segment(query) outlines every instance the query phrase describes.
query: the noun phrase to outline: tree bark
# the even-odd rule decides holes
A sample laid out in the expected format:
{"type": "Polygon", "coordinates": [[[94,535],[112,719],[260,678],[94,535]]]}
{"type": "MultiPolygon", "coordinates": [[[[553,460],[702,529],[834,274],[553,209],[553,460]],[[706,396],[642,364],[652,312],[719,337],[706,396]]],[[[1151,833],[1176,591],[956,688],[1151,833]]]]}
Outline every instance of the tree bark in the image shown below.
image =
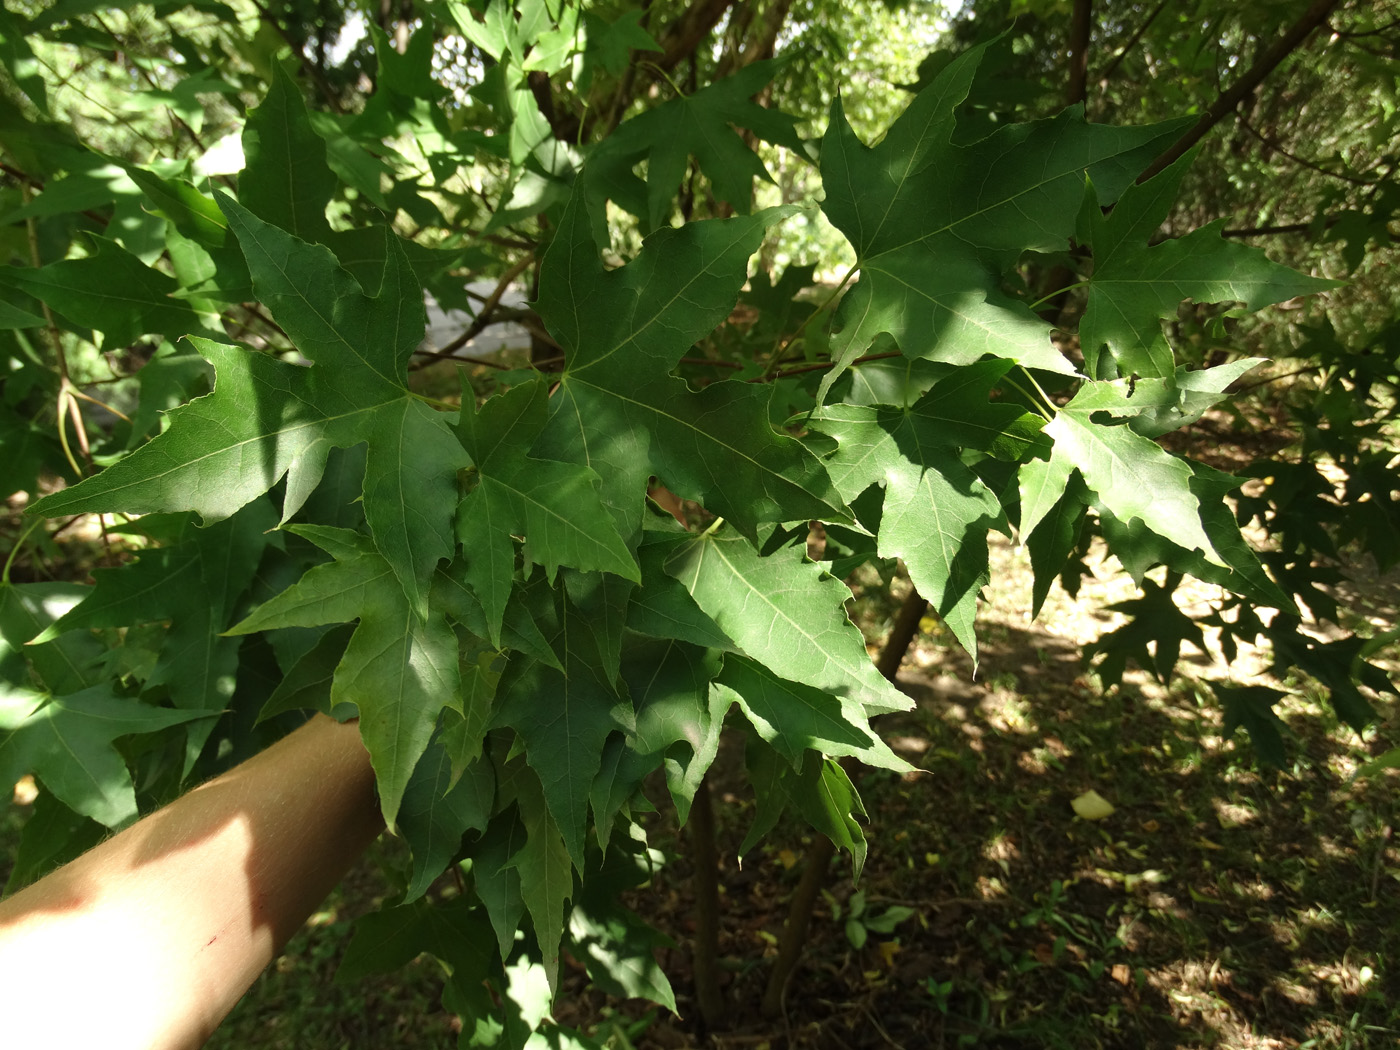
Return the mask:
{"type": "Polygon", "coordinates": [[[726,1027],[726,1010],[718,980],[719,880],[711,788],[708,776],[701,781],[691,807],[688,823],[694,865],[695,915],[696,927],[692,948],[692,966],[698,1010],[708,1031],[715,1031],[726,1027]]]}
{"type": "MultiPolygon", "coordinates": [[[[773,1019],[781,1014],[784,994],[805,946],[812,913],[823,886],[835,846],[826,836],[817,834],[807,852],[802,877],[791,901],[778,949],[761,1004],[762,1016],[773,1019]]],[[[876,661],[876,667],[887,680],[893,682],[902,660],[918,630],[918,625],[927,608],[927,601],[919,595],[916,588],[912,588],[896,616],[895,621],[876,661]]],[[[852,758],[842,762],[849,775],[857,765],[852,758]]]]}
{"type": "Polygon", "coordinates": [[[711,31],[732,4],[734,0],[695,0],[682,16],[673,23],[658,41],[663,46],[663,55],[655,64],[668,72],[694,51],[711,31]]]}
{"type": "Polygon", "coordinates": [[[782,936],[761,1004],[762,1016],[770,1019],[780,1016],[785,991],[806,942],[811,916],[825,880],[830,861],[835,852],[834,844],[824,835],[817,834],[808,850],[802,877],[792,899],[782,936]]]}
{"type": "Polygon", "coordinates": [[[920,622],[928,608],[928,603],[918,592],[916,588],[912,588],[897,613],[889,634],[876,661],[877,668],[886,679],[893,683],[907,651],[918,631],[920,622]]]}
{"type": "Polygon", "coordinates": [[[1085,103],[1087,98],[1088,49],[1090,44],[1092,21],[1092,0],[1075,0],[1072,15],[1069,44],[1069,81],[1066,94],[1066,106],[1085,103]]]}

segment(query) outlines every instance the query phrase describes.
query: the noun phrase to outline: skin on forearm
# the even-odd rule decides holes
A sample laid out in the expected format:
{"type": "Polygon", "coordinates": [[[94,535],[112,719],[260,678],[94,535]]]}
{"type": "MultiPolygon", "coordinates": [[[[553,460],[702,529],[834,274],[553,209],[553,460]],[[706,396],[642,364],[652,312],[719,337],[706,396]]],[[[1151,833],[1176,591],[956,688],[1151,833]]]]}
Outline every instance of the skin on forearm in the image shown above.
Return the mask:
{"type": "Polygon", "coordinates": [[[28,1049],[91,1046],[171,1050],[200,1046],[259,974],[382,829],[371,766],[356,726],[319,716],[271,748],[144,819],[0,905],[0,1046],[28,1049]]]}

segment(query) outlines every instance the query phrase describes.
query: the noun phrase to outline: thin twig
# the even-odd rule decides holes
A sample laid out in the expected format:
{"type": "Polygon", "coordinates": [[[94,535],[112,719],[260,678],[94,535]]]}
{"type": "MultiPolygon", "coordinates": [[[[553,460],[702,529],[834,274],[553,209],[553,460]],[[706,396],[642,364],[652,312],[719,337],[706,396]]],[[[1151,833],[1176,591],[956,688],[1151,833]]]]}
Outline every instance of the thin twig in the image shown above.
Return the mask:
{"type": "Polygon", "coordinates": [[[491,318],[501,299],[513,281],[534,262],[534,257],[530,255],[524,257],[511,266],[501,277],[493,290],[483,302],[474,319],[467,329],[442,349],[443,352],[449,354],[464,346],[482,332],[491,322],[491,318]]]}
{"type": "Polygon", "coordinates": [[[265,22],[271,26],[290,48],[304,71],[309,75],[328,106],[337,114],[344,113],[343,107],[330,85],[321,72],[307,59],[301,46],[281,24],[267,7],[259,0],[251,0],[254,7],[265,22]]]}
{"type": "MultiPolygon", "coordinates": [[[[810,364],[767,375],[750,378],[748,382],[764,382],[773,381],[804,373],[829,369],[837,366],[838,362],[830,361],[810,364]]],[[[904,356],[902,351],[890,351],[859,357],[850,362],[850,367],[871,361],[904,356]]]]}
{"type": "Polygon", "coordinates": [[[1170,0],[1161,0],[1157,7],[1142,23],[1134,32],[1122,48],[1098,76],[1101,82],[1106,80],[1112,75],[1128,53],[1133,48],[1156,19],[1166,7],[1170,0]]]}
{"type": "Polygon", "coordinates": [[[466,364],[472,364],[502,370],[513,370],[516,366],[501,363],[474,356],[462,355],[446,350],[416,350],[412,353],[417,357],[436,359],[445,359],[466,364]]]}
{"type": "Polygon", "coordinates": [[[1253,127],[1251,123],[1241,115],[1238,119],[1241,126],[1265,145],[1294,163],[1328,177],[1358,185],[1368,186],[1372,185],[1371,180],[1332,171],[1304,158],[1292,153],[1275,140],[1264,135],[1253,127]]]}
{"type": "Polygon", "coordinates": [[[771,373],[781,361],[784,353],[800,337],[811,320],[825,311],[836,299],[840,295],[851,278],[859,270],[859,261],[848,269],[835,289],[819,307],[805,318],[795,331],[791,337],[776,350],[765,369],[765,375],[771,373]]]}
{"type": "Polygon", "coordinates": [[[1219,95],[1194,126],[1158,157],[1137,179],[1138,183],[1146,182],[1182,157],[1214,127],[1238,106],[1267,76],[1322,25],[1340,0],[1315,0],[1308,9],[1251,67],[1235,84],[1219,95]]]}

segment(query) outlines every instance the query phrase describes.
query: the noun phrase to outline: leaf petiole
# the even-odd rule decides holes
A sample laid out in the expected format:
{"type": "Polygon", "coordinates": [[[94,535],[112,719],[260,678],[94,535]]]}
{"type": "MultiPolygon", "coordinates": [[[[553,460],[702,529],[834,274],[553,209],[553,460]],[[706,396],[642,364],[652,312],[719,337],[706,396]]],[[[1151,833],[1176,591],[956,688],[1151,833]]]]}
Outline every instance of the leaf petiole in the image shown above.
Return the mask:
{"type": "Polygon", "coordinates": [[[781,362],[786,352],[803,334],[805,329],[812,319],[823,314],[840,295],[852,276],[859,270],[859,261],[848,269],[835,289],[819,307],[805,318],[790,338],[775,350],[763,373],[764,378],[770,377],[781,362]]]}
{"type": "MultiPolygon", "coordinates": [[[[1023,395],[1030,404],[1032,408],[1048,422],[1054,418],[1052,412],[1047,412],[1032,394],[1022,386],[1008,376],[1003,376],[1003,381],[1023,395]]],[[[1031,382],[1039,390],[1038,384],[1031,377],[1031,382]]],[[[1041,397],[1045,396],[1042,390],[1041,397]]]]}
{"type": "Polygon", "coordinates": [[[0,584],[9,585],[12,566],[19,552],[23,547],[30,534],[44,522],[44,518],[35,518],[24,530],[15,543],[6,560],[0,575],[0,584]]]}
{"type": "Polygon", "coordinates": [[[1082,287],[1086,287],[1090,284],[1090,280],[1083,280],[1055,290],[1035,301],[1029,305],[1029,309],[1034,311],[1045,303],[1065,293],[1082,287]]]}
{"type": "Polygon", "coordinates": [[[430,405],[452,412],[460,411],[460,404],[455,404],[412,391],[407,391],[408,395],[430,405]]]}

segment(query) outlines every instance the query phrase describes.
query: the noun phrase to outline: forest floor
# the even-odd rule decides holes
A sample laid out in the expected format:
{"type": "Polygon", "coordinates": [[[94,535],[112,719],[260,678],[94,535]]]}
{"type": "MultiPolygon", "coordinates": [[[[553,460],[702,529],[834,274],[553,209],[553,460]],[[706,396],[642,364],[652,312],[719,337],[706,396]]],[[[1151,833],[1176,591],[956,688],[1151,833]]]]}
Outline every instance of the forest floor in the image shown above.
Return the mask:
{"type": "MultiPolygon", "coordinates": [[[[1105,691],[1080,662],[1081,645],[1117,624],[1105,607],[1134,593],[1125,575],[1101,564],[1075,601],[1056,590],[1036,623],[1026,622],[1031,578],[1023,554],[1007,545],[994,549],[992,602],[982,609],[979,671],[931,622],[907,657],[898,682],[916,705],[878,728],[919,773],[867,772],[856,779],[868,813],[869,859],[857,888],[845,857],[833,861],[802,958],[776,1018],[761,1018],[758,1005],[810,837],[794,824],[781,825],[738,866],[734,853],[754,812],[731,747],[713,773],[722,889],[720,952],[731,1024],[722,1031],[703,1031],[691,988],[688,941],[694,926],[689,862],[663,789],[647,825],[649,840],[668,859],[627,903],[677,942],[660,959],[675,988],[680,1015],[603,995],[567,957],[556,1016],[616,1050],[931,1047],[1357,1048],[1394,1046],[1400,1038],[1400,854],[1395,838],[1399,774],[1353,780],[1358,764],[1400,741],[1396,708],[1361,738],[1338,723],[1314,686],[1284,681],[1296,694],[1279,708],[1293,736],[1287,769],[1261,769],[1243,733],[1224,738],[1218,705],[1194,680],[1225,675],[1218,653],[1191,654],[1190,674],[1165,687],[1131,669],[1121,688],[1105,691]],[[1080,819],[1070,801],[1091,789],[1115,807],[1104,820],[1080,819]]],[[[220,1048],[440,1047],[454,1045],[457,1022],[438,1005],[439,973],[428,957],[396,975],[337,986],[331,979],[352,919],[390,894],[380,872],[397,847],[388,841],[356,871],[256,986],[209,1045],[220,1048]]],[[[1348,590],[1349,607],[1374,630],[1394,625],[1400,579],[1373,580],[1348,590]]],[[[1232,666],[1236,681],[1258,681],[1263,656],[1243,651],[1232,666]]],[[[891,610],[857,606],[873,642],[891,610]]],[[[1209,601],[1219,594],[1205,586],[1180,592],[1185,601],[1209,601]]]]}

